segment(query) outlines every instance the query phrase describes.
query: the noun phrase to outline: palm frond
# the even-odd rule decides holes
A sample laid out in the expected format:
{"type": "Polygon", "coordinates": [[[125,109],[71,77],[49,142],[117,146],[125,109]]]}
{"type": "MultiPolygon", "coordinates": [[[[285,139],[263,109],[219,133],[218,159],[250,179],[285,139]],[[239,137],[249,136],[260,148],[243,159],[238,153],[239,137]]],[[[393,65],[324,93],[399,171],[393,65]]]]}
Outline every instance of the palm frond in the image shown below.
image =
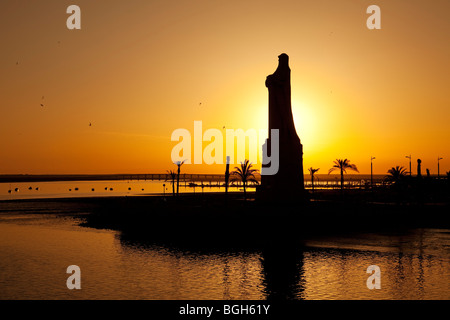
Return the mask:
{"type": "Polygon", "coordinates": [[[337,160],[333,161],[334,164],[330,170],[329,168],[329,174],[333,171],[337,170],[341,170],[342,172],[347,173],[347,170],[352,170],[358,172],[359,172],[355,164],[351,164],[349,159],[335,159],[337,160]]]}
{"type": "MultiPolygon", "coordinates": [[[[175,179],[177,174],[172,170],[166,170],[167,174],[170,178],[170,179],[174,180],[175,179]]],[[[165,180],[167,181],[167,176],[165,180]]]]}
{"type": "Polygon", "coordinates": [[[389,174],[385,177],[385,181],[393,183],[396,183],[402,180],[406,177],[407,173],[407,169],[402,166],[391,167],[387,172],[389,174]]]}
{"type": "Polygon", "coordinates": [[[329,174],[334,171],[336,170],[340,170],[339,169],[338,167],[333,167],[329,169],[328,174],[329,174]]]}
{"type": "Polygon", "coordinates": [[[259,170],[257,169],[253,169],[252,167],[252,163],[251,163],[246,159],[243,163],[242,161],[240,166],[236,166],[234,171],[230,173],[230,177],[232,181],[241,181],[244,183],[251,181],[253,181],[257,182],[255,175],[259,170]]]}

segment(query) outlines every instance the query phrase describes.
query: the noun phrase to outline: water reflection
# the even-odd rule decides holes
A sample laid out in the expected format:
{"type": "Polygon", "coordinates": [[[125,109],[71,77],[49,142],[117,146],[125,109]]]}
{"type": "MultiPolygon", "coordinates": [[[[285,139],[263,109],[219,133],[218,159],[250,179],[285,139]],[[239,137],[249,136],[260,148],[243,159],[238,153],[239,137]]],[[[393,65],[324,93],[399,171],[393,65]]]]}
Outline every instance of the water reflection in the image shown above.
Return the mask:
{"type": "MultiPolygon", "coordinates": [[[[33,182],[0,183],[0,200],[43,199],[93,197],[130,196],[135,196],[161,194],[168,196],[172,196],[172,190],[170,182],[165,181],[125,180],[113,180],[109,181],[67,181],[33,182]]],[[[203,188],[199,187],[193,188],[186,184],[180,184],[180,193],[196,193],[225,192],[225,187],[213,184],[205,184],[203,188]]],[[[229,186],[229,192],[240,192],[241,188],[237,186],[229,186]]],[[[251,187],[247,190],[254,191],[255,189],[251,187]]]]}
{"type": "MultiPolygon", "coordinates": [[[[176,282],[176,298],[187,299],[268,299],[272,300],[301,299],[450,299],[450,238],[448,230],[429,230],[419,229],[405,234],[390,234],[350,235],[337,238],[305,239],[296,243],[278,243],[259,248],[229,251],[221,249],[188,247],[189,245],[176,246],[172,243],[166,246],[162,244],[158,250],[171,257],[169,278],[176,282]],[[382,269],[382,290],[369,290],[365,284],[369,275],[366,271],[367,267],[374,264],[382,269]]],[[[155,251],[153,242],[135,238],[129,235],[122,235],[120,242],[129,254],[155,251]]]]}
{"type": "Polygon", "coordinates": [[[14,215],[10,213],[0,215],[0,299],[228,299],[450,299],[450,229],[418,229],[393,233],[358,233],[336,236],[299,239],[296,243],[283,241],[254,247],[236,245],[231,248],[218,248],[208,239],[204,239],[204,245],[193,244],[187,239],[178,243],[152,239],[153,237],[79,227],[69,223],[67,217],[56,218],[54,214],[26,215],[14,215]],[[65,286],[66,277],[65,268],[74,263],[82,268],[82,291],[67,290],[65,286]],[[381,290],[370,290],[366,287],[367,267],[374,264],[381,268],[381,290]]]}
{"type": "Polygon", "coordinates": [[[263,250],[261,258],[263,267],[265,292],[269,300],[283,300],[302,299],[305,286],[304,268],[303,264],[304,252],[297,248],[288,246],[276,247],[272,246],[263,250]]]}
{"type": "Polygon", "coordinates": [[[128,259],[132,256],[134,260],[145,260],[149,262],[156,259],[152,255],[157,254],[160,264],[153,264],[151,272],[159,273],[158,277],[165,279],[165,288],[171,291],[170,299],[264,299],[260,255],[258,251],[249,249],[242,250],[238,249],[234,250],[217,249],[206,245],[201,247],[193,246],[188,243],[177,246],[172,244],[168,245],[158,241],[151,240],[141,235],[123,233],[118,236],[120,240],[121,248],[120,252],[128,259]]]}

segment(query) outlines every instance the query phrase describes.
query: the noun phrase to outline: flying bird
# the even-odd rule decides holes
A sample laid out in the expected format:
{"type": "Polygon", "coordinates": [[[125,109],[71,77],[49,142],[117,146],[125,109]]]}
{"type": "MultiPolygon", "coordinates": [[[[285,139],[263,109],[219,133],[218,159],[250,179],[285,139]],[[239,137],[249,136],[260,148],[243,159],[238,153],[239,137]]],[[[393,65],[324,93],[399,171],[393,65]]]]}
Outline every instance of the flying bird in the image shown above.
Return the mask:
{"type": "Polygon", "coordinates": [[[92,126],[91,122],[90,121],[89,126],[92,126]]]}

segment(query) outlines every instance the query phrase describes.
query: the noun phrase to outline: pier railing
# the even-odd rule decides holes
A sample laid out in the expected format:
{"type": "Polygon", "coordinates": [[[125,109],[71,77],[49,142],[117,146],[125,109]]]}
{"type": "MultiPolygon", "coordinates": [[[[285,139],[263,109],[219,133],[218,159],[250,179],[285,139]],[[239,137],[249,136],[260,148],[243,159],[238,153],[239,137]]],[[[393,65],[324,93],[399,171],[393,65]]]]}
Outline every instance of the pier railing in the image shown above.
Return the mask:
{"type": "MultiPolygon", "coordinates": [[[[154,174],[120,174],[98,175],[4,175],[0,176],[0,183],[23,182],[66,181],[106,181],[117,180],[140,181],[172,181],[171,176],[166,173],[158,173],[154,174]]],[[[224,174],[197,174],[181,173],[179,179],[180,184],[186,185],[190,183],[212,185],[221,185],[225,182],[225,178],[224,174]]],[[[318,175],[314,180],[314,187],[320,189],[329,189],[340,188],[340,177],[337,175],[318,175]]],[[[370,178],[366,175],[347,175],[344,181],[345,188],[366,188],[370,187],[370,178]]],[[[378,175],[372,179],[375,187],[385,185],[385,183],[382,175],[378,175]]],[[[304,174],[305,188],[312,188],[311,184],[310,175],[304,174]]],[[[259,181],[262,179],[258,173],[255,178],[259,181]]],[[[234,182],[235,185],[239,185],[239,182],[234,182]]]]}

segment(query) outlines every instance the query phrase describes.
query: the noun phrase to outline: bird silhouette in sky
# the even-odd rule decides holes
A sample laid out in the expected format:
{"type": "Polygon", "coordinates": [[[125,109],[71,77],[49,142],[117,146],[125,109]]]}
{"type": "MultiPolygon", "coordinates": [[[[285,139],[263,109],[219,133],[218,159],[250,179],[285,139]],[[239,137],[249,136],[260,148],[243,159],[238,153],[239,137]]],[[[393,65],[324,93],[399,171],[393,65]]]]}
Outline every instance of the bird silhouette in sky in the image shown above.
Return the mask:
{"type": "Polygon", "coordinates": [[[90,121],[89,125],[91,128],[92,125],[90,121]]]}

